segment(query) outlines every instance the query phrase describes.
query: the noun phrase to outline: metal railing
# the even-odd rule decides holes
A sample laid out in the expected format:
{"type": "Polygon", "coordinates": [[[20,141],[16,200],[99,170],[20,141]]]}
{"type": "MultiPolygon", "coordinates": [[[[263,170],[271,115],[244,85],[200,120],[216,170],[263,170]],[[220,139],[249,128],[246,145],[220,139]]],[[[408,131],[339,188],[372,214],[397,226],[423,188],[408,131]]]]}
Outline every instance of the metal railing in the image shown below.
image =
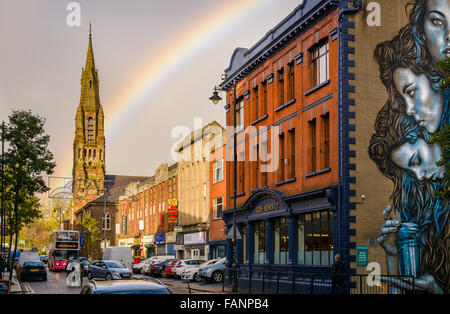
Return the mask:
{"type": "MultiPolygon", "coordinates": [[[[289,272],[266,270],[256,270],[238,269],[238,293],[257,294],[389,294],[402,292],[405,293],[416,293],[414,276],[399,276],[387,275],[379,276],[355,274],[353,275],[338,275],[319,273],[307,273],[289,272]],[[395,281],[400,289],[394,289],[385,281],[395,281]]],[[[233,268],[226,268],[224,277],[222,291],[230,290],[232,285],[233,268]]]]}

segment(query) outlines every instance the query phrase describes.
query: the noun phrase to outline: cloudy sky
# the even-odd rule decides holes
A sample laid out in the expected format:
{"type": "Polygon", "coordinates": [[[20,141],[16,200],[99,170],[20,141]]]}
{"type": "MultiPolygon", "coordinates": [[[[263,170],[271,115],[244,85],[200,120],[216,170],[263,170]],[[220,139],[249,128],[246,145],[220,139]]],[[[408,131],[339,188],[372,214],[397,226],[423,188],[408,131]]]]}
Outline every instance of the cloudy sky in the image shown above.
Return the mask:
{"type": "Polygon", "coordinates": [[[0,0],[0,120],[6,120],[13,109],[29,109],[46,118],[46,131],[51,137],[50,149],[54,153],[57,164],[54,176],[70,176],[72,168],[72,152],[75,113],[79,103],[81,70],[85,63],[88,42],[89,22],[92,20],[94,56],[100,79],[100,99],[105,113],[107,174],[151,176],[159,164],[171,161],[171,148],[178,139],[170,136],[175,126],[185,126],[193,130],[195,118],[201,118],[204,125],[213,120],[225,125],[224,101],[215,106],[209,101],[214,86],[220,82],[220,76],[228,65],[235,48],[252,46],[296,7],[301,0],[80,0],[0,0]]]}

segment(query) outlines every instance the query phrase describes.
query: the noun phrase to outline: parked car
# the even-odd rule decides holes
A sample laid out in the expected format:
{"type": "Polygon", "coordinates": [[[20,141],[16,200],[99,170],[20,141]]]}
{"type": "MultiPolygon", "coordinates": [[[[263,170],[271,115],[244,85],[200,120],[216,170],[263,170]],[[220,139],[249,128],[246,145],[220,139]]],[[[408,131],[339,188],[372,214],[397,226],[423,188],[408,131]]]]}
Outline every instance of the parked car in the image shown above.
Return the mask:
{"type": "Polygon", "coordinates": [[[135,273],[141,273],[141,270],[142,268],[145,264],[146,263],[151,259],[149,258],[142,260],[138,263],[134,264],[133,264],[132,268],[132,272],[135,273]]]}
{"type": "Polygon", "coordinates": [[[131,278],[132,274],[131,270],[130,270],[122,264],[116,261],[110,260],[99,260],[94,262],[88,266],[87,275],[88,279],[99,278],[103,278],[107,280],[118,279],[127,279],[131,278]]]}
{"type": "Polygon", "coordinates": [[[24,281],[32,279],[40,279],[44,281],[48,280],[47,279],[47,274],[45,266],[43,262],[39,261],[28,261],[23,264],[22,269],[20,273],[20,280],[24,281]]]}
{"type": "Polygon", "coordinates": [[[181,260],[177,262],[173,269],[174,277],[179,278],[181,278],[183,271],[189,268],[197,267],[201,264],[205,262],[205,260],[193,259],[188,259],[184,260],[181,260]]]}
{"type": "Polygon", "coordinates": [[[205,262],[195,267],[190,268],[186,269],[182,272],[181,279],[188,280],[193,280],[197,282],[199,282],[203,279],[199,276],[199,269],[205,266],[211,265],[217,262],[220,259],[214,259],[205,262]]]}
{"type": "Polygon", "coordinates": [[[199,269],[199,276],[208,282],[212,281],[217,283],[223,281],[224,275],[226,258],[222,258],[215,263],[210,265],[204,266],[199,269]]]}
{"type": "Polygon", "coordinates": [[[114,261],[118,262],[126,267],[131,271],[132,269],[133,262],[133,258],[132,251],[130,247],[115,246],[111,246],[106,248],[103,254],[103,256],[102,260],[114,261]]]}
{"type": "Polygon", "coordinates": [[[155,276],[161,276],[165,277],[165,268],[167,264],[173,261],[174,260],[168,260],[161,262],[152,264],[149,269],[149,272],[145,273],[147,274],[155,276]]]}
{"type": "Polygon", "coordinates": [[[175,264],[179,261],[179,259],[175,259],[170,262],[166,264],[164,272],[164,277],[172,277],[173,275],[173,268],[175,264]]]}
{"type": "Polygon", "coordinates": [[[163,284],[159,281],[139,280],[106,281],[100,282],[94,280],[90,280],[81,290],[81,294],[172,294],[169,288],[163,284]]]}
{"type": "Polygon", "coordinates": [[[145,263],[141,269],[141,273],[144,274],[148,274],[150,271],[151,266],[155,264],[160,263],[164,261],[176,259],[175,258],[173,255],[164,255],[162,256],[156,256],[150,257],[148,261],[145,263]]]}

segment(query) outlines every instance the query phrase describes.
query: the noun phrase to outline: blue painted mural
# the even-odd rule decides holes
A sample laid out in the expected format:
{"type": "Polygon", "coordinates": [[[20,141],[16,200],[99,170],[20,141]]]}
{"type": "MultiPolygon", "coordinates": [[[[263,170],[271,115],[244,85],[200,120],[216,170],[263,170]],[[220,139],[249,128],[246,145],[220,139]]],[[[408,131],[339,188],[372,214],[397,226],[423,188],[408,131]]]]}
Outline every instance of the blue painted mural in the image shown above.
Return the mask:
{"type": "Polygon", "coordinates": [[[430,137],[437,131],[449,123],[450,117],[449,99],[450,90],[442,90],[438,87],[444,75],[434,64],[450,55],[450,0],[415,0],[407,4],[409,23],[398,31],[392,40],[379,43],[374,52],[374,56],[379,65],[380,78],[387,90],[388,99],[378,113],[368,150],[370,158],[377,164],[379,170],[395,184],[391,197],[392,203],[383,210],[384,223],[381,227],[378,243],[385,249],[388,273],[394,275],[414,276],[414,280],[405,277],[400,279],[384,278],[390,285],[392,293],[401,293],[414,287],[415,290],[430,293],[449,293],[450,256],[448,246],[450,240],[449,215],[449,201],[435,197],[434,191],[444,185],[443,176],[445,169],[436,165],[442,154],[441,147],[431,142],[430,137]]]}

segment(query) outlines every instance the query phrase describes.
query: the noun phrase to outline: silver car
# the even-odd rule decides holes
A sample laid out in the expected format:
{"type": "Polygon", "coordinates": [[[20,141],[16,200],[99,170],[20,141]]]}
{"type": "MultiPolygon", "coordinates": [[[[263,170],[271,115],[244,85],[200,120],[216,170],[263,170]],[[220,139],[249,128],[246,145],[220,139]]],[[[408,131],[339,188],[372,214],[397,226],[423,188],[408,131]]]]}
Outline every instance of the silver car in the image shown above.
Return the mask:
{"type": "Polygon", "coordinates": [[[100,261],[95,261],[91,264],[88,267],[87,275],[88,279],[99,278],[103,278],[107,280],[118,279],[130,279],[132,275],[131,271],[120,263],[116,261],[108,260],[98,260],[100,261]]]}

